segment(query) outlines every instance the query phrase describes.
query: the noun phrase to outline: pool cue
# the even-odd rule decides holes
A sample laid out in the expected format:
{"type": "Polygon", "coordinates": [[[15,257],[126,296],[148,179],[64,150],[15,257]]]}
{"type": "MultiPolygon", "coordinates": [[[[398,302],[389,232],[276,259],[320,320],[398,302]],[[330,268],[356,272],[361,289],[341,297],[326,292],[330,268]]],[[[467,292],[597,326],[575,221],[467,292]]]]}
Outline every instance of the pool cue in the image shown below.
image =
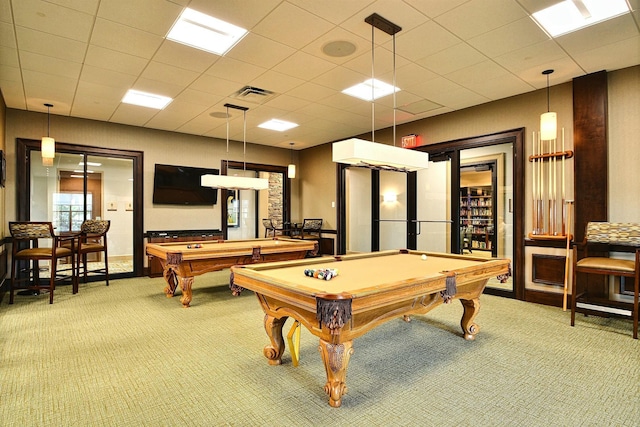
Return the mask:
{"type": "Polygon", "coordinates": [[[562,170],[562,174],[560,186],[562,190],[562,234],[566,233],[567,209],[565,205],[565,198],[566,194],[565,194],[564,171],[565,166],[564,161],[567,155],[564,151],[564,128],[562,128],[562,162],[560,167],[562,170]]]}
{"type": "Polygon", "coordinates": [[[566,200],[567,208],[567,221],[566,248],[565,271],[564,283],[563,302],[563,311],[566,311],[567,307],[568,280],[571,250],[570,244],[571,238],[571,232],[570,234],[571,226],[571,205],[573,202],[573,200],[566,200]]]}
{"type": "Polygon", "coordinates": [[[533,235],[537,234],[537,215],[536,211],[537,207],[536,194],[536,170],[537,164],[535,156],[535,143],[536,135],[535,130],[532,134],[532,211],[533,215],[532,219],[532,223],[533,235]]]}

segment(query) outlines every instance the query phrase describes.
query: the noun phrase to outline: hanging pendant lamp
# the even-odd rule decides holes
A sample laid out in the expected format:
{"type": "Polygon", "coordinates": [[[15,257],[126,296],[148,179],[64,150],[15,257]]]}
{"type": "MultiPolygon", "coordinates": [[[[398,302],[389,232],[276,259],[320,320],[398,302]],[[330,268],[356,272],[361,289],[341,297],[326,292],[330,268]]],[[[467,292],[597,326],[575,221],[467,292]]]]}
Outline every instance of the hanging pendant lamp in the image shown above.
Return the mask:
{"type": "MultiPolygon", "coordinates": [[[[242,176],[218,175],[209,174],[201,176],[201,186],[208,187],[231,190],[261,190],[269,188],[269,179],[242,176]]],[[[229,152],[229,108],[235,109],[243,111],[243,160],[244,166],[243,171],[246,172],[246,112],[249,108],[230,104],[225,104],[227,120],[226,139],[227,157],[229,152]]],[[[229,173],[228,168],[226,173],[229,173]]]]}
{"type": "Polygon", "coordinates": [[[296,166],[294,162],[293,145],[295,144],[292,142],[290,143],[291,151],[291,161],[289,165],[288,164],[287,174],[288,178],[293,179],[296,177],[296,166]]]}
{"type": "Polygon", "coordinates": [[[396,51],[395,36],[402,28],[375,13],[365,18],[365,22],[372,26],[372,74],[371,83],[372,123],[372,142],[357,138],[352,138],[337,142],[332,144],[332,156],[333,162],[346,164],[374,169],[406,172],[415,171],[428,168],[429,156],[424,152],[402,148],[396,145],[396,94],[398,90],[396,86],[396,51]],[[393,145],[375,143],[375,90],[374,67],[375,63],[374,52],[375,47],[374,38],[375,27],[393,37],[393,141],[393,145]]]}
{"type": "Polygon", "coordinates": [[[549,75],[554,72],[553,68],[542,72],[543,75],[546,75],[547,79],[547,112],[542,114],[540,118],[540,140],[553,140],[557,139],[557,116],[556,112],[550,112],[549,91],[549,75]]]}
{"type": "Polygon", "coordinates": [[[55,139],[50,136],[50,108],[53,107],[53,104],[47,103],[43,105],[47,107],[47,136],[41,138],[41,151],[42,161],[44,166],[53,166],[53,160],[55,157],[55,139]]]}

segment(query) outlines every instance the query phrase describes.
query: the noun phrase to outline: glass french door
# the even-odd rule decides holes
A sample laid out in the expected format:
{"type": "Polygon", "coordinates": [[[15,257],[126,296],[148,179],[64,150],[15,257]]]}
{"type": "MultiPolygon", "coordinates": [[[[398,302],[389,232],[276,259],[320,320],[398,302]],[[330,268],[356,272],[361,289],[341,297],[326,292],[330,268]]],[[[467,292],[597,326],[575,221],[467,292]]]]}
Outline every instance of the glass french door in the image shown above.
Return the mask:
{"type": "MultiPolygon", "coordinates": [[[[56,234],[62,235],[79,232],[82,222],[87,219],[108,219],[111,224],[107,235],[109,251],[109,269],[111,275],[129,274],[134,272],[134,239],[133,234],[134,212],[133,159],[91,155],[83,153],[72,153],[58,152],[50,165],[44,165],[39,151],[33,149],[30,153],[29,219],[33,221],[52,221],[56,234]]],[[[95,258],[95,262],[103,262],[95,258]]]]}
{"type": "Polygon", "coordinates": [[[446,160],[435,162],[430,160],[427,168],[417,172],[416,196],[417,215],[416,222],[416,250],[451,253],[453,249],[451,245],[452,222],[451,213],[451,160],[447,158],[446,160]]]}

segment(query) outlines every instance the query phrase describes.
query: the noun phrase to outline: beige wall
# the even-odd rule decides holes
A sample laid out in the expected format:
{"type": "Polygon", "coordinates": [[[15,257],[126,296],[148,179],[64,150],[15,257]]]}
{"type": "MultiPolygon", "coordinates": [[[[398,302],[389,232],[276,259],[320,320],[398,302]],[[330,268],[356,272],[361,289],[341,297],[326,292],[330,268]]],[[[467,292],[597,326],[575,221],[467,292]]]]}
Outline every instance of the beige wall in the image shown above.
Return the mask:
{"type": "MultiPolygon", "coordinates": [[[[214,208],[206,207],[176,207],[164,205],[152,205],[152,199],[154,164],[159,163],[172,164],[188,166],[220,168],[222,158],[242,162],[243,156],[242,142],[230,142],[228,157],[226,151],[226,141],[217,139],[82,119],[59,116],[52,114],[50,134],[59,142],[110,148],[144,151],[144,230],[185,229],[221,229],[220,199],[214,208]]],[[[7,157],[8,168],[6,198],[6,219],[3,223],[6,231],[7,221],[15,219],[16,214],[15,173],[16,160],[15,156],[16,138],[40,139],[46,132],[46,114],[29,112],[21,110],[7,109],[6,125],[7,157]]],[[[290,160],[289,150],[252,144],[247,144],[246,161],[263,164],[269,164],[286,166],[290,160]]],[[[297,193],[293,201],[297,203],[297,193]]]]}
{"type": "Polygon", "coordinates": [[[608,118],[609,180],[608,184],[609,198],[609,217],[610,221],[629,222],[640,222],[640,65],[609,74],[608,84],[609,100],[608,109],[609,113],[608,118]]]}
{"type": "MultiPolygon", "coordinates": [[[[0,150],[2,150],[6,153],[6,105],[2,96],[0,96],[0,150]]],[[[0,187],[0,218],[1,224],[6,224],[7,222],[6,210],[5,206],[6,194],[5,187],[0,187]]],[[[6,234],[5,233],[5,227],[0,227],[0,238],[4,238],[6,234]]],[[[7,233],[8,231],[8,224],[7,226],[7,233]]]]}

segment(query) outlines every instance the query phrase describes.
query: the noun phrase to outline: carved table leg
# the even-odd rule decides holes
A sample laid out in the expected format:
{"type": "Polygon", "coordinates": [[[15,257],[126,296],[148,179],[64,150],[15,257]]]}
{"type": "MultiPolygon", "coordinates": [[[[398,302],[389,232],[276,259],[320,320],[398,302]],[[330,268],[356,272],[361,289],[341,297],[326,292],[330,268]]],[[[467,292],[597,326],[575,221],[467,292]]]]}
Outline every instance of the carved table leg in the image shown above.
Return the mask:
{"type": "Polygon", "coordinates": [[[469,340],[474,340],[476,335],[480,329],[478,325],[472,322],[475,318],[479,311],[480,305],[479,299],[477,298],[470,300],[460,300],[463,306],[464,310],[461,320],[461,325],[463,332],[464,339],[469,340]]]}
{"type": "Polygon", "coordinates": [[[284,325],[288,317],[276,318],[265,314],[264,322],[264,326],[267,334],[271,341],[271,345],[264,346],[263,353],[266,358],[267,358],[270,365],[280,365],[282,356],[285,348],[285,342],[283,338],[282,331],[284,325]]]}
{"type": "Polygon", "coordinates": [[[167,285],[164,289],[167,298],[170,298],[174,296],[176,290],[178,285],[178,281],[177,276],[175,272],[172,268],[168,267],[163,270],[163,275],[167,285]]]}
{"type": "Polygon", "coordinates": [[[180,279],[180,287],[182,291],[182,296],[180,300],[184,308],[189,308],[190,304],[192,300],[192,286],[194,279],[193,277],[185,277],[180,279]]]}
{"type": "Polygon", "coordinates": [[[319,349],[324,363],[327,377],[327,382],[324,388],[325,392],[329,397],[329,404],[333,407],[341,407],[341,397],[347,393],[346,380],[346,372],[350,357],[353,353],[352,345],[352,341],[337,344],[333,344],[320,339],[319,349]]]}

